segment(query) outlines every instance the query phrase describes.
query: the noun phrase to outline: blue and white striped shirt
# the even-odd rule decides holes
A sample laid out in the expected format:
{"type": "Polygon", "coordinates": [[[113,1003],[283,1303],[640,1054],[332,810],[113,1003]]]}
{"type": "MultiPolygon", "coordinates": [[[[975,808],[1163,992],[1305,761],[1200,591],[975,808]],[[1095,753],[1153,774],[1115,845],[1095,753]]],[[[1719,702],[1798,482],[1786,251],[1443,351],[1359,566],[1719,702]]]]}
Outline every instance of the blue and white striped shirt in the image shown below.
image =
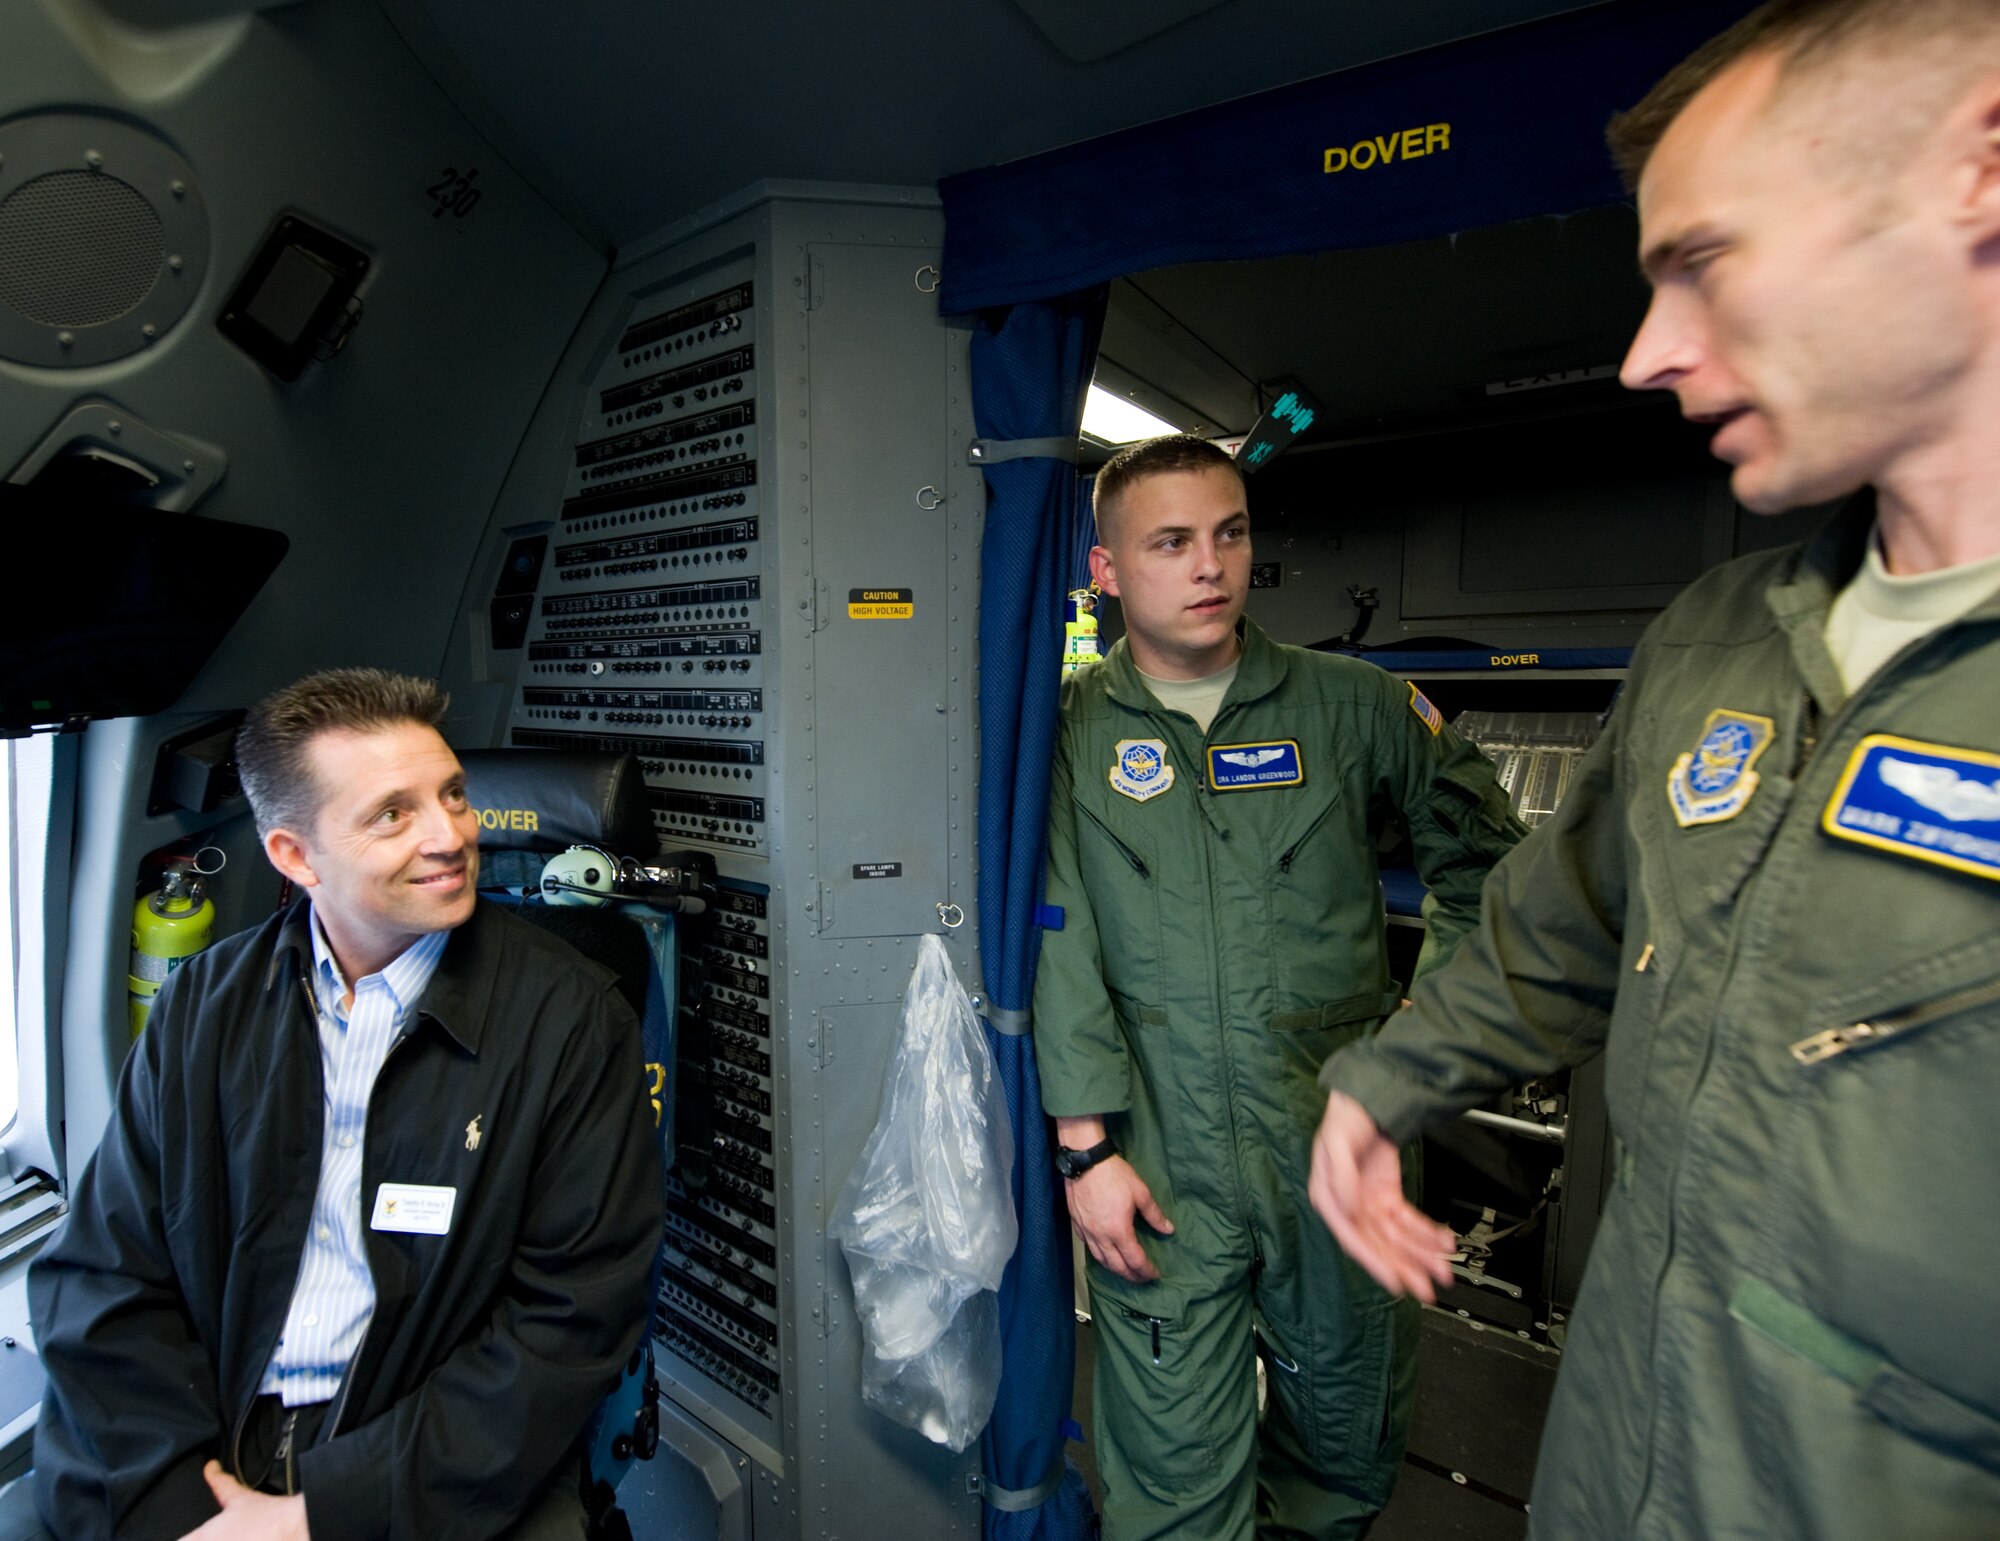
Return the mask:
{"type": "Polygon", "coordinates": [[[326,1401],[334,1395],[362,1337],[376,1300],[363,1229],[362,1163],[366,1112],[373,1082],[435,970],[450,932],[442,930],[421,937],[381,971],[355,982],[351,1009],[342,1005],[348,990],[314,913],[311,926],[315,959],[313,979],[319,1022],[326,1104],[321,1166],[309,1233],[284,1329],[259,1389],[293,1407],[326,1401]]]}

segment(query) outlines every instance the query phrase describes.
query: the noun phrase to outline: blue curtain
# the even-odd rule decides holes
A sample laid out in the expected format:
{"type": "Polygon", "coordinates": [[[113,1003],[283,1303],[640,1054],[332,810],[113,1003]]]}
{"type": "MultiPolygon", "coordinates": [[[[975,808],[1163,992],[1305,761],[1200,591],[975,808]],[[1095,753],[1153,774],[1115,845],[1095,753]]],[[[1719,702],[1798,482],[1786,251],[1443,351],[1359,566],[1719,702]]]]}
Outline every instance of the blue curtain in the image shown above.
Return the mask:
{"type": "MultiPolygon", "coordinates": [[[[988,999],[1005,1013],[1028,1008],[1042,920],[1041,901],[1050,765],[1056,727],[1066,593],[1075,585],[1075,546],[1087,521],[1075,467],[1059,459],[1035,458],[995,462],[985,468],[988,504],[982,552],[980,643],[980,942],[988,999]]],[[[1057,1179],[1031,1038],[987,1029],[1017,1136],[1013,1183],[1022,1236],[999,1291],[1004,1364],[999,1400],[981,1445],[986,1481],[998,1489],[1025,1493],[1061,1472],[1054,1494],[1032,1509],[984,1511],[986,1541],[1078,1541],[1090,1533],[1093,1516],[1086,1485],[1064,1456],[1074,1364],[1073,1298],[1069,1222],[1057,1179]]],[[[970,346],[976,427],[981,438],[1001,441],[1076,435],[1102,329],[1107,291],[1102,288],[981,316],[970,346]]]]}

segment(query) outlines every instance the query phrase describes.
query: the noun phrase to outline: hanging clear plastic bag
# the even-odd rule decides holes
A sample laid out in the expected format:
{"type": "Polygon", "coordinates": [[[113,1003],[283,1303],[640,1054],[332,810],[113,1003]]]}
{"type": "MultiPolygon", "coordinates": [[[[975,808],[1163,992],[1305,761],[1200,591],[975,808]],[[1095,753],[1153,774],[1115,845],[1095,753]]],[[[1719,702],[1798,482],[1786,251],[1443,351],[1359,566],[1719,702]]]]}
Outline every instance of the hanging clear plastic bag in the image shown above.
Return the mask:
{"type": "Polygon", "coordinates": [[[902,1037],[889,1067],[882,1114],[835,1208],[829,1231],[848,1259],[864,1340],[863,1395],[872,1406],[958,1452],[967,1448],[985,1427],[996,1399],[1001,1363],[996,1290],[1019,1235],[1011,1188],[1013,1139],[996,1072],[980,1023],[937,935],[925,935],[904,1000],[902,1037]]]}

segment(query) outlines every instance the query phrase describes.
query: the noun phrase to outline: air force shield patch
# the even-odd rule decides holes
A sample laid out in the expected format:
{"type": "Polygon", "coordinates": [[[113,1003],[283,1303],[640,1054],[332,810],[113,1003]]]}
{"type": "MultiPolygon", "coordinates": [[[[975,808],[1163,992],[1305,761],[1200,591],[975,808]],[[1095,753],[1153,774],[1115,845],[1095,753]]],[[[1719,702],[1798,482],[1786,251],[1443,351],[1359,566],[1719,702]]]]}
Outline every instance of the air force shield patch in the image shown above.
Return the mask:
{"type": "Polygon", "coordinates": [[[1114,790],[1136,801],[1143,802],[1169,790],[1174,783],[1175,773],[1167,761],[1165,743],[1161,740],[1123,740],[1116,743],[1114,761],[1109,773],[1109,782],[1114,790]]]}
{"type": "Polygon", "coordinates": [[[1753,767],[1774,737],[1775,725],[1771,718],[1719,708],[1709,714],[1696,749],[1677,758],[1668,780],[1668,794],[1677,821],[1683,828],[1729,820],[1741,813],[1756,790],[1760,778],[1753,767]]]}
{"type": "Polygon", "coordinates": [[[1877,734],[1863,738],[1856,747],[1822,816],[1822,828],[1829,835],[1901,856],[2000,881],[2000,755],[1877,734]]]}

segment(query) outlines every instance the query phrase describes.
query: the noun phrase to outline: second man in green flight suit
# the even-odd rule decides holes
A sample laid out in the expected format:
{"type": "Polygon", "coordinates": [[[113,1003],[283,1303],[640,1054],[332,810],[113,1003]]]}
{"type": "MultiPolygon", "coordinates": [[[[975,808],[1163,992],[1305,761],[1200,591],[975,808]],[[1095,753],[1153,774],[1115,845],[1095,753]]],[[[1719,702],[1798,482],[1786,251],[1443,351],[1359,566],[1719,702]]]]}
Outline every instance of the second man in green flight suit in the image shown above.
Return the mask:
{"type": "Polygon", "coordinates": [[[1400,1460],[1414,1386],[1415,1316],[1352,1266],[1311,1214],[1306,1197],[1308,1140],[1324,1104],[1314,1074],[1332,1050],[1371,1031],[1400,999],[1389,970],[1374,845],[1386,817],[1401,814],[1436,903],[1426,963],[1441,961],[1475,921],[1485,872],[1523,833],[1486,762],[1413,687],[1366,663],[1276,644],[1243,617],[1251,550],[1244,481],[1225,452],[1197,438],[1174,436],[1123,450],[1097,476],[1094,577],[1121,604],[1126,637],[1066,685],[1052,792],[1047,898],[1065,920],[1045,935],[1033,1005],[1045,1105],[1057,1119],[1071,1215],[1090,1252],[1097,1349],[1095,1441],[1108,1539],[1360,1536],[1387,1499],[1400,1460]],[[1259,1427],[1252,1343],[1269,1366],[1270,1412],[1259,1427]]]}

